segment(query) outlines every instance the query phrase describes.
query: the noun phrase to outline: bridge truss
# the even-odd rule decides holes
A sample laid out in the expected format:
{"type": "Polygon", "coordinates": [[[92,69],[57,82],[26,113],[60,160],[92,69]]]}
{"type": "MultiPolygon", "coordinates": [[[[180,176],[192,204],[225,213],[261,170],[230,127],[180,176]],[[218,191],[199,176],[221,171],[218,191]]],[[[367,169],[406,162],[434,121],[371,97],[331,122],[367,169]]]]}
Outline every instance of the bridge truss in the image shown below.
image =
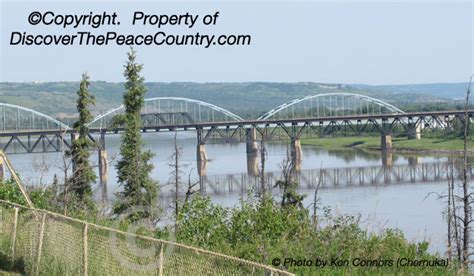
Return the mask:
{"type": "MultiPolygon", "coordinates": [[[[143,127],[166,126],[176,127],[184,125],[214,122],[243,121],[241,117],[225,109],[209,103],[197,100],[175,97],[157,97],[153,98],[145,99],[145,104],[142,110],[141,115],[143,127]]],[[[124,113],[124,105],[111,109],[93,119],[89,125],[92,128],[108,129],[113,128],[112,124],[115,116],[124,113]]]]}
{"type": "Polygon", "coordinates": [[[368,96],[351,93],[329,93],[306,96],[307,97],[292,100],[274,108],[262,114],[257,120],[279,119],[312,118],[360,115],[368,114],[372,115],[389,114],[399,114],[404,112],[398,108],[386,102],[368,96]]]}
{"type": "MultiPolygon", "coordinates": [[[[144,131],[196,131],[198,144],[202,145],[217,140],[228,142],[246,141],[249,135],[249,130],[255,129],[257,134],[253,139],[298,139],[302,136],[319,137],[335,135],[363,135],[369,132],[384,134],[405,133],[419,129],[450,129],[457,124],[462,124],[466,121],[464,111],[417,112],[407,113],[388,103],[367,96],[344,93],[334,93],[310,96],[288,102],[266,112],[256,120],[246,120],[227,110],[209,103],[191,99],[172,97],[164,97],[145,99],[145,105],[141,113],[144,131]]],[[[27,152],[27,153],[40,152],[61,151],[69,148],[74,130],[54,118],[30,109],[8,104],[0,104],[0,149],[16,153],[27,152]]],[[[123,131],[123,125],[111,125],[115,117],[124,113],[124,106],[119,106],[98,116],[89,124],[90,132],[89,137],[101,148],[105,148],[105,137],[106,133],[123,131]]],[[[474,111],[468,111],[469,117],[472,118],[474,111]]]]}
{"type": "MultiPolygon", "coordinates": [[[[299,139],[304,136],[307,137],[323,137],[341,135],[345,136],[350,135],[360,136],[367,135],[367,133],[392,134],[398,133],[403,134],[410,133],[410,131],[416,132],[418,127],[425,130],[433,130],[440,129],[448,131],[456,124],[464,124],[465,120],[463,111],[450,111],[446,112],[431,112],[391,114],[369,115],[338,116],[332,117],[285,119],[276,119],[253,121],[243,121],[239,123],[231,124],[224,124],[202,125],[196,127],[198,134],[198,138],[202,144],[206,143],[211,140],[222,140],[227,142],[238,141],[244,141],[249,129],[253,128],[257,130],[258,140],[269,140],[277,138],[290,139],[299,139]]],[[[469,111],[469,118],[473,117],[474,111],[469,111]]]]}
{"type": "Polygon", "coordinates": [[[15,131],[22,132],[20,131],[43,130],[66,130],[70,128],[68,126],[53,118],[49,116],[34,110],[24,107],[11,104],[4,103],[0,103],[0,131],[4,132],[15,131]]]}

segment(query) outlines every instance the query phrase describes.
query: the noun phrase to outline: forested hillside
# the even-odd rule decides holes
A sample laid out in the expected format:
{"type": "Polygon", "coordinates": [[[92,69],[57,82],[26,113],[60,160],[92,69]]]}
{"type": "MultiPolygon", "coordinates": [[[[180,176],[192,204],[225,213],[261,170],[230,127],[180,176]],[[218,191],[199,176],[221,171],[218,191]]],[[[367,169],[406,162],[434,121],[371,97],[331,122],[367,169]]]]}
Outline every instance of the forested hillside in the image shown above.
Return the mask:
{"type": "MultiPolygon", "coordinates": [[[[444,90],[436,90],[434,85],[427,85],[425,90],[423,85],[407,86],[382,86],[350,85],[307,83],[270,83],[266,82],[238,83],[202,83],[176,82],[174,83],[146,83],[147,91],[147,98],[167,96],[192,98],[208,102],[223,107],[244,117],[255,117],[261,113],[287,101],[312,94],[342,92],[363,94],[368,95],[384,100],[407,110],[439,109],[460,105],[451,99],[441,97],[449,93],[461,97],[463,92],[461,84],[443,85],[444,90]]],[[[69,118],[75,116],[75,101],[78,82],[47,82],[43,83],[0,83],[0,102],[15,104],[31,108],[58,118],[69,118]]],[[[97,114],[122,103],[123,84],[100,81],[94,81],[90,89],[97,99],[97,103],[92,112],[97,114]]]]}

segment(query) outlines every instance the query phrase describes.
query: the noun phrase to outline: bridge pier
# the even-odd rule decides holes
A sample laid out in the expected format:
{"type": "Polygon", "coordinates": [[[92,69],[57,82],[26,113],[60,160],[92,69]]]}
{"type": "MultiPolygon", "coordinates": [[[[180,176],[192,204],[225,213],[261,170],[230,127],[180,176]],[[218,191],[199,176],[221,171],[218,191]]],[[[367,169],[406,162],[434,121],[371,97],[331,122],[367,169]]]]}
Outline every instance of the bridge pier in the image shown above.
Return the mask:
{"type": "Polygon", "coordinates": [[[381,137],[381,151],[384,152],[391,152],[392,150],[392,138],[390,134],[382,134],[381,137]]]}
{"type": "Polygon", "coordinates": [[[382,166],[385,168],[389,168],[393,166],[393,155],[391,151],[382,151],[382,166]]]}
{"type": "Polygon", "coordinates": [[[302,150],[301,146],[300,139],[296,138],[292,138],[291,141],[290,148],[291,160],[293,165],[292,170],[296,172],[298,172],[301,170],[302,150]]]}
{"type": "Polygon", "coordinates": [[[393,165],[392,146],[392,139],[391,135],[387,134],[382,134],[381,139],[381,147],[382,159],[382,163],[383,167],[390,167],[393,165]]]}
{"type": "Polygon", "coordinates": [[[99,177],[102,194],[102,199],[104,202],[108,200],[107,190],[108,174],[108,172],[107,151],[105,149],[101,149],[98,151],[99,177]]]}
{"type": "Polygon", "coordinates": [[[201,179],[201,177],[205,177],[207,174],[207,166],[208,162],[204,160],[199,161],[198,159],[197,164],[197,169],[198,175],[201,179]]]}
{"type": "Polygon", "coordinates": [[[99,169],[99,177],[102,194],[102,199],[104,202],[108,201],[107,189],[108,175],[108,155],[106,150],[105,137],[105,131],[101,131],[99,139],[98,161],[99,169]]]}
{"type": "Polygon", "coordinates": [[[247,164],[247,173],[252,176],[258,176],[259,174],[258,161],[258,154],[259,150],[257,140],[257,132],[256,128],[247,128],[246,131],[246,142],[247,164]]]}
{"type": "Polygon", "coordinates": [[[198,144],[197,147],[197,161],[200,162],[206,162],[208,159],[206,151],[205,146],[204,144],[198,144]]]}
{"type": "MultiPolygon", "coordinates": [[[[207,165],[208,157],[205,148],[205,142],[203,136],[202,129],[197,129],[196,134],[197,132],[197,141],[196,156],[198,173],[201,180],[201,178],[206,176],[207,170],[207,165]]],[[[200,185],[202,184],[201,182],[200,185]]]]}
{"type": "Polygon", "coordinates": [[[420,140],[421,138],[421,124],[412,123],[408,123],[408,131],[407,135],[408,139],[415,139],[420,140]]]}
{"type": "Polygon", "coordinates": [[[253,154],[247,153],[247,174],[253,176],[258,176],[259,174],[258,154],[254,153],[253,154]]]}
{"type": "Polygon", "coordinates": [[[292,169],[292,173],[299,174],[301,171],[301,159],[297,160],[294,160],[292,164],[291,171],[292,169]]]}
{"type": "Polygon", "coordinates": [[[199,175],[199,193],[204,194],[206,193],[206,186],[207,178],[204,174],[204,176],[199,175]]]}
{"type": "Polygon", "coordinates": [[[251,154],[257,154],[258,152],[257,133],[256,128],[249,128],[247,129],[246,130],[246,151],[248,155],[251,154]]]}
{"type": "Polygon", "coordinates": [[[207,174],[207,161],[208,159],[204,144],[198,144],[197,147],[197,168],[198,174],[200,178],[205,177],[207,174]]]}
{"type": "Polygon", "coordinates": [[[291,140],[290,149],[291,157],[293,161],[296,160],[301,160],[302,158],[302,151],[300,139],[296,138],[292,138],[291,140]]]}

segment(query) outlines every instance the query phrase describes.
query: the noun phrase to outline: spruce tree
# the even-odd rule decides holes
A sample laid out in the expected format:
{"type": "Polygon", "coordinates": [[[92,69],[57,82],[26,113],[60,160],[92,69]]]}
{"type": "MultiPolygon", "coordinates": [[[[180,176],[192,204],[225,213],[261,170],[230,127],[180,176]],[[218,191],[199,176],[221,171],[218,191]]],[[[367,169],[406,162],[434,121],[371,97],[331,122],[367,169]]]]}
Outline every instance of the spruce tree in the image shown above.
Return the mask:
{"type": "Polygon", "coordinates": [[[154,218],[154,212],[157,201],[157,184],[149,177],[154,166],[149,162],[153,155],[150,151],[143,151],[143,142],[141,136],[141,132],[142,126],[140,112],[144,104],[144,99],[146,91],[144,84],[144,78],[140,76],[142,65],[136,63],[136,53],[132,48],[128,54],[128,60],[125,66],[124,75],[126,79],[125,88],[125,92],[123,96],[125,113],[120,120],[123,124],[124,128],[120,150],[121,157],[116,166],[118,173],[118,181],[124,190],[117,194],[118,200],[114,208],[114,214],[125,214],[131,221],[145,218],[154,218]]]}
{"type": "Polygon", "coordinates": [[[91,185],[96,181],[96,175],[89,162],[90,154],[90,149],[92,146],[92,141],[88,138],[89,130],[87,125],[93,118],[88,106],[95,104],[95,100],[93,95],[88,90],[90,83],[88,75],[84,72],[77,95],[78,97],[76,102],[79,115],[78,119],[73,126],[77,136],[71,143],[71,148],[68,154],[72,159],[73,164],[73,172],[68,184],[69,185],[68,189],[74,196],[71,203],[78,205],[71,207],[86,211],[91,211],[95,209],[91,185]]]}

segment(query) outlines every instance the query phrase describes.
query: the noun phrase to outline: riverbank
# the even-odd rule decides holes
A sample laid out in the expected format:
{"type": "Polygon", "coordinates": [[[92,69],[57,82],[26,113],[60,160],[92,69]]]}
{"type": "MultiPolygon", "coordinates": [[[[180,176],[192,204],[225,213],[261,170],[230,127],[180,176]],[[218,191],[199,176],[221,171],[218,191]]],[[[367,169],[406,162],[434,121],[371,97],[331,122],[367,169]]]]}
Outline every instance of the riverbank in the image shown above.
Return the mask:
{"type": "MultiPolygon", "coordinates": [[[[413,139],[408,139],[405,137],[394,137],[392,140],[392,147],[394,152],[419,153],[448,154],[457,154],[462,153],[463,147],[463,139],[447,138],[423,138],[419,140],[413,139]]],[[[338,149],[356,148],[366,150],[380,150],[380,137],[372,136],[368,136],[364,137],[341,137],[319,138],[301,139],[301,145],[311,145],[331,150],[338,149]]],[[[471,154],[474,153],[474,144],[471,139],[468,147],[471,154]]]]}

